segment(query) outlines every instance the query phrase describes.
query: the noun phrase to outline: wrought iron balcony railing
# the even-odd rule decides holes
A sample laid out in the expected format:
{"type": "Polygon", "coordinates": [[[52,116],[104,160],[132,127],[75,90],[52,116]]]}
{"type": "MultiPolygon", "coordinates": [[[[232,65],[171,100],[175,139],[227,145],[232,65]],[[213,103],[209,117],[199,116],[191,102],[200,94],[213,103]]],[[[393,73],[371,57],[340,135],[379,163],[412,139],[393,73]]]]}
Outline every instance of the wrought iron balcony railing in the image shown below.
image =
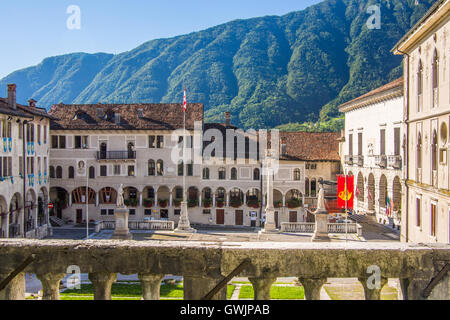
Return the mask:
{"type": "Polygon", "coordinates": [[[136,158],[136,151],[108,151],[104,152],[100,151],[96,154],[97,160],[135,160],[136,158]]]}

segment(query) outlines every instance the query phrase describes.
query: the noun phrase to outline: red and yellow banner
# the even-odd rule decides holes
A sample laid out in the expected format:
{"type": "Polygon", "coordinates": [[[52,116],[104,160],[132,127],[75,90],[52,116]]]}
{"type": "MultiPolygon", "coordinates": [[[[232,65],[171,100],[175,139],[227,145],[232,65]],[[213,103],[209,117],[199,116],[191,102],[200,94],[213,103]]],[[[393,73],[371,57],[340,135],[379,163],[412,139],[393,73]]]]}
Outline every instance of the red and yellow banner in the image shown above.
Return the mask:
{"type": "Polygon", "coordinates": [[[337,196],[338,202],[337,204],[339,208],[342,208],[353,209],[354,191],[354,176],[352,176],[338,175],[338,187],[337,196]]]}

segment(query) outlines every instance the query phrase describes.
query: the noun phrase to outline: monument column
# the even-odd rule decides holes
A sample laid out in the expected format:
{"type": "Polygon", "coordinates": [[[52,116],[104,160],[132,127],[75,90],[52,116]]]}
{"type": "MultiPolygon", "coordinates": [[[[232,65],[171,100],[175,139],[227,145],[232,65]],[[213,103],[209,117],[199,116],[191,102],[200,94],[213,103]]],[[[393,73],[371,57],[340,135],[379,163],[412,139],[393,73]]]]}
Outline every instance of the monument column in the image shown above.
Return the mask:
{"type": "Polygon", "coordinates": [[[266,216],[264,228],[264,232],[277,232],[275,221],[275,211],[273,205],[273,174],[272,159],[268,159],[266,168],[267,170],[267,197],[266,216]]]}
{"type": "Polygon", "coordinates": [[[118,192],[117,199],[117,204],[116,202],[117,207],[114,214],[115,218],[115,229],[114,233],[110,239],[117,240],[131,240],[133,235],[129,232],[128,223],[129,211],[127,207],[125,206],[124,201],[123,195],[124,191],[123,189],[123,185],[120,185],[118,192]]]}

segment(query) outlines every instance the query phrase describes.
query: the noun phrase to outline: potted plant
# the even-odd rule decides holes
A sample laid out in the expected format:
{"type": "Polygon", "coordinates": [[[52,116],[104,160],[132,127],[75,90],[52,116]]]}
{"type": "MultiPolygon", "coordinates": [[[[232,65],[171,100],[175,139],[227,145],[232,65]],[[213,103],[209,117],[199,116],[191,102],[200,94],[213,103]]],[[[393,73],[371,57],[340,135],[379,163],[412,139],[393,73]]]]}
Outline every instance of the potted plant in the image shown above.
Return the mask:
{"type": "Polygon", "coordinates": [[[144,199],[143,202],[144,207],[149,208],[151,208],[153,206],[154,200],[155,199],[150,198],[148,199],[144,199]]]}
{"type": "Polygon", "coordinates": [[[291,208],[296,208],[300,207],[302,203],[300,199],[297,199],[293,198],[288,201],[288,207],[291,208]]]}
{"type": "Polygon", "coordinates": [[[232,207],[237,208],[241,206],[242,204],[242,203],[241,199],[231,199],[230,204],[232,207]]]}
{"type": "Polygon", "coordinates": [[[282,201],[281,200],[279,201],[274,201],[273,205],[274,205],[275,208],[280,208],[282,205],[282,201]]]}
{"type": "Polygon", "coordinates": [[[166,208],[168,204],[168,203],[167,199],[159,199],[159,201],[158,202],[160,207],[162,208],[166,208]]]}
{"type": "Polygon", "coordinates": [[[256,199],[248,199],[247,202],[247,206],[251,207],[252,208],[259,208],[260,206],[261,201],[260,201],[256,199]]]}
{"type": "Polygon", "coordinates": [[[224,199],[217,199],[216,202],[216,206],[220,208],[224,207],[225,203],[224,199]]]}
{"type": "Polygon", "coordinates": [[[198,200],[196,199],[189,199],[188,202],[188,207],[192,208],[197,206],[198,204],[198,200]]]}
{"type": "Polygon", "coordinates": [[[173,201],[173,205],[176,207],[180,207],[181,203],[183,200],[184,199],[174,199],[173,201]]]}
{"type": "Polygon", "coordinates": [[[206,208],[210,208],[212,203],[212,199],[208,198],[209,199],[203,199],[202,201],[203,203],[203,207],[206,208]]]}

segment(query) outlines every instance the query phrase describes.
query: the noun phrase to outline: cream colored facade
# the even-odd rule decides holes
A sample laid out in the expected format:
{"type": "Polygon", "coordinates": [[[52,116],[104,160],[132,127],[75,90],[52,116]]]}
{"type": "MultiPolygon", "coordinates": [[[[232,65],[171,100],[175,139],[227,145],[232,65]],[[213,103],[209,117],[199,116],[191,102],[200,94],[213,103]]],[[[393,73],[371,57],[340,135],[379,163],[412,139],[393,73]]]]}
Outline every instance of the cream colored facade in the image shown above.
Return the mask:
{"type": "Polygon", "coordinates": [[[359,99],[354,100],[340,106],[339,110],[345,114],[345,139],[343,143],[341,156],[345,174],[354,175],[354,191],[355,196],[354,209],[356,213],[365,213],[374,215],[379,223],[390,225],[395,228],[400,229],[401,223],[401,216],[402,194],[401,185],[403,162],[402,150],[403,124],[403,82],[399,79],[366,95],[359,99]],[[356,187],[361,193],[356,197],[356,187]]]}
{"type": "Polygon", "coordinates": [[[49,132],[50,124],[48,118],[29,114],[18,109],[24,116],[3,113],[0,108],[0,156],[2,161],[1,165],[0,198],[0,238],[41,238],[47,235],[49,223],[48,218],[48,198],[49,182],[48,175],[49,153],[49,132]],[[24,132],[20,132],[25,127],[24,132]]]}
{"type": "Polygon", "coordinates": [[[394,49],[395,54],[404,54],[405,86],[405,143],[407,147],[407,169],[404,173],[404,204],[403,219],[405,227],[402,231],[401,241],[430,243],[431,242],[450,243],[450,164],[449,160],[450,150],[449,136],[450,116],[450,1],[442,0],[437,2],[427,14],[397,45],[394,49]]]}
{"type": "MultiPolygon", "coordinates": [[[[130,221],[142,221],[146,219],[167,219],[178,223],[180,210],[179,201],[183,186],[183,176],[179,175],[178,164],[172,161],[172,151],[179,148],[177,136],[172,137],[173,131],[125,131],[51,130],[51,139],[55,147],[50,150],[51,182],[50,198],[55,205],[55,214],[69,223],[82,223],[87,220],[104,221],[114,220],[115,199],[114,194],[122,183],[125,190],[125,200],[130,199],[130,188],[135,188],[135,194],[131,192],[132,201],[130,221]],[[161,148],[149,148],[149,138],[159,136],[163,137],[161,148]],[[111,159],[101,159],[101,152],[112,152],[111,159]],[[86,188],[88,184],[90,203],[86,208],[86,188]],[[153,172],[148,168],[152,160],[156,166],[153,172]],[[83,142],[80,148],[76,148],[75,140],[83,142]],[[158,174],[158,163],[162,163],[163,170],[158,174]],[[106,165],[106,176],[102,176],[102,167],[106,165]],[[130,177],[128,169],[131,165],[134,174],[130,177]],[[69,177],[69,167],[73,167],[73,176],[69,177]],[[60,148],[60,141],[65,141],[65,148],[60,148]],[[94,172],[89,179],[89,170],[94,172]],[[166,204],[159,203],[166,199],[166,204]],[[152,199],[151,206],[148,199],[152,199]]],[[[208,163],[200,157],[200,164],[194,164],[192,176],[188,176],[188,169],[186,163],[184,168],[186,191],[185,195],[192,206],[188,209],[191,224],[202,225],[246,226],[259,227],[265,210],[266,178],[261,175],[262,169],[259,160],[252,163],[248,160],[231,162],[215,159],[208,163]],[[241,205],[232,200],[241,198],[241,205]]],[[[280,161],[280,168],[274,179],[274,201],[278,203],[276,218],[278,226],[283,222],[306,222],[306,212],[303,204],[315,205],[318,178],[335,181],[340,169],[340,161],[280,161]],[[301,200],[300,205],[296,205],[292,198],[301,200]]]]}

